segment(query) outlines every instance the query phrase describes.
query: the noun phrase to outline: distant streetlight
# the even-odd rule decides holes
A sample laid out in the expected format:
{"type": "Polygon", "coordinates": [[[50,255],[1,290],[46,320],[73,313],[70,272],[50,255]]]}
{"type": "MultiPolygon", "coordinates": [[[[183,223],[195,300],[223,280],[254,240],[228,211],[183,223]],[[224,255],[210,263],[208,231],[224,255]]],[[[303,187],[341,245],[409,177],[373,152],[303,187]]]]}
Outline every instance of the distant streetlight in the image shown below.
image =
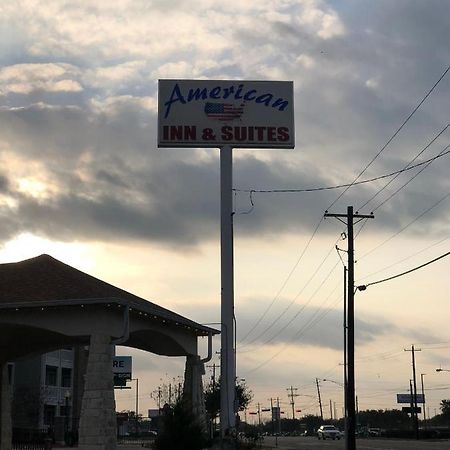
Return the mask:
{"type": "Polygon", "coordinates": [[[321,380],[325,382],[329,382],[339,385],[340,387],[344,387],[345,386],[341,383],[333,380],[327,379],[325,379],[321,380]]]}

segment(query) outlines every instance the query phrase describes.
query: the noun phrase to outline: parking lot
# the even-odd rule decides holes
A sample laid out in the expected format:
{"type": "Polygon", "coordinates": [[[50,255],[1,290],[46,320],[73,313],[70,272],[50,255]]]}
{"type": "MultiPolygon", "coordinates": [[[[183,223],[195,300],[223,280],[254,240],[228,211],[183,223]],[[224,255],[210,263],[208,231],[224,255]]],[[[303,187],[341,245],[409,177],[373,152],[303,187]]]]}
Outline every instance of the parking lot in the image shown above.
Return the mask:
{"type": "MultiPolygon", "coordinates": [[[[422,440],[420,441],[410,440],[371,438],[369,439],[356,439],[356,450],[448,450],[450,447],[450,440],[422,440]]],[[[338,441],[329,440],[323,441],[313,437],[278,437],[278,445],[276,448],[276,442],[274,437],[269,436],[264,438],[263,448],[269,449],[270,448],[282,450],[317,450],[321,449],[332,450],[345,450],[345,444],[344,440],[336,440],[338,441]]]]}

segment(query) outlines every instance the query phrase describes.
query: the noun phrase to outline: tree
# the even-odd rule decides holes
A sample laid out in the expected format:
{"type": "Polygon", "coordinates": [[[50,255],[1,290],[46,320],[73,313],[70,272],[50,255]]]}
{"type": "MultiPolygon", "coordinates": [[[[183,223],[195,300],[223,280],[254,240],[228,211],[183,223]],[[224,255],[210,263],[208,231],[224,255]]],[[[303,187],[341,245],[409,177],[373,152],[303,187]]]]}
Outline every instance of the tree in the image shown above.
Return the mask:
{"type": "MultiPolygon", "coordinates": [[[[211,383],[206,386],[205,393],[205,407],[208,414],[211,419],[214,419],[219,416],[220,412],[220,380],[216,383],[211,383]]],[[[247,408],[251,401],[253,397],[253,393],[246,385],[245,381],[238,381],[236,384],[236,396],[238,403],[238,410],[242,411],[247,408]]]]}
{"type": "Polygon", "coordinates": [[[445,418],[450,419],[450,400],[446,399],[442,400],[441,399],[440,407],[442,414],[445,418]]]}

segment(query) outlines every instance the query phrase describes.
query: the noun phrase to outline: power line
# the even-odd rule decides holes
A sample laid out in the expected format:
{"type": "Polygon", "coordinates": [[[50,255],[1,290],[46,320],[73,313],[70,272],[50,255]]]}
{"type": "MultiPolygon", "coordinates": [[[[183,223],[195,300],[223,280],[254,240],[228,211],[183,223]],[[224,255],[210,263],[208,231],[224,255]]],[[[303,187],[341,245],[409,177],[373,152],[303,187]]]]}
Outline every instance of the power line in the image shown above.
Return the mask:
{"type": "MultiPolygon", "coordinates": [[[[329,307],[324,309],[318,308],[306,324],[301,327],[292,337],[291,340],[297,339],[310,329],[321,320],[330,312],[332,311],[332,306],[342,301],[341,296],[329,307]],[[317,316],[320,312],[321,316],[317,316]]],[[[257,366],[247,372],[247,373],[251,373],[255,372],[270,362],[282,353],[287,348],[288,344],[285,344],[282,348],[270,357],[261,363],[257,366]]],[[[324,304],[341,283],[340,281],[330,293],[323,304],[324,304]]]]}
{"type": "Polygon", "coordinates": [[[373,248],[369,251],[362,255],[359,259],[360,261],[363,257],[364,258],[375,251],[401,233],[414,223],[425,215],[445,200],[450,196],[450,191],[430,207],[424,211],[414,219],[391,236],[380,244],[373,248]]]}
{"type": "Polygon", "coordinates": [[[358,286],[357,288],[360,290],[365,290],[367,287],[385,282],[405,275],[413,272],[440,260],[449,255],[450,255],[450,251],[436,258],[421,265],[404,272],[384,279],[358,286]]]}
{"type": "MultiPolygon", "coordinates": [[[[264,330],[245,345],[245,347],[252,344],[270,331],[275,325],[287,312],[290,309],[297,299],[311,282],[318,272],[322,267],[330,255],[335,246],[333,246],[321,262],[308,280],[303,286],[301,290],[297,293],[288,305],[283,310],[272,322],[269,326],[264,329],[264,330]]],[[[302,308],[306,307],[306,305],[310,302],[312,298],[310,298],[306,304],[304,304],[302,308]]],[[[289,325],[293,319],[287,324],[289,325]]],[[[322,282],[321,286],[324,284],[322,282]]],[[[297,314],[294,318],[298,315],[297,314]]]]}
{"type": "Polygon", "coordinates": [[[390,137],[386,143],[379,151],[364,168],[354,180],[354,182],[343,191],[333,202],[327,209],[329,210],[348,190],[360,177],[368,168],[381,154],[395,138],[417,111],[420,107],[431,94],[448,72],[450,70],[450,66],[448,66],[441,76],[413,110],[404,121],[391,137],[390,137]]]}
{"type": "MultiPolygon", "coordinates": [[[[369,163],[365,167],[355,179],[344,190],[327,209],[330,209],[345,193],[349,188],[355,184],[360,177],[387,147],[393,140],[429,96],[444,77],[450,69],[450,65],[433,86],[409,115],[387,142],[369,163]]],[[[267,309],[256,323],[246,335],[244,339],[258,326],[274,303],[292,275],[306,251],[315,235],[323,219],[321,218],[300,257],[275,297],[267,309]]],[[[256,190],[250,190],[250,195],[256,190]]]]}
{"type": "Polygon", "coordinates": [[[287,284],[305,254],[323,221],[323,217],[321,217],[308,241],[307,242],[300,255],[293,267],[275,296],[269,305],[260,317],[245,335],[240,341],[245,341],[245,340],[261,322],[267,314],[287,284]]]}
{"type": "Polygon", "coordinates": [[[448,236],[430,245],[400,260],[374,272],[361,278],[358,281],[366,279],[370,277],[386,270],[392,267],[416,256],[435,246],[440,244],[444,242],[450,238],[450,236],[448,236]]]}
{"type": "MultiPolygon", "coordinates": [[[[393,197],[401,190],[405,187],[412,181],[421,173],[431,164],[431,162],[426,165],[412,177],[408,180],[402,185],[393,192],[393,193],[377,206],[375,207],[373,211],[376,211],[393,197]]],[[[450,144],[445,147],[445,149],[450,148],[450,144]]]]}
{"type": "MultiPolygon", "coordinates": [[[[234,192],[240,192],[252,194],[255,193],[303,193],[330,190],[334,190],[342,188],[365,184],[387,178],[409,171],[438,159],[450,153],[450,149],[449,151],[442,152],[435,156],[424,161],[411,166],[408,166],[402,169],[375,177],[355,182],[330,186],[310,188],[286,189],[244,189],[234,188],[234,192]]],[[[254,207],[253,198],[252,196],[251,201],[252,208],[254,207]]]]}
{"type": "MultiPolygon", "coordinates": [[[[428,144],[420,150],[420,152],[406,165],[404,169],[406,169],[424,152],[450,127],[450,123],[449,123],[435,136],[434,136],[428,144]]],[[[363,208],[374,199],[390,185],[403,171],[400,171],[392,178],[380,189],[362,205],[357,209],[360,210],[363,208]]],[[[428,167],[434,159],[430,159],[432,160],[426,162],[424,167],[405,184],[402,188],[405,186],[420,173],[428,167]]],[[[377,209],[393,197],[400,189],[399,189],[387,199],[376,208],[377,209]]],[[[448,149],[450,145],[448,145],[436,156],[439,156],[443,153],[448,149]]]]}
{"type": "MultiPolygon", "coordinates": [[[[337,267],[338,263],[336,263],[325,278],[323,279],[321,283],[318,287],[310,297],[301,307],[297,313],[293,315],[289,321],[283,326],[273,335],[268,339],[259,345],[263,346],[267,345],[280,335],[282,331],[292,324],[297,317],[301,314],[310,303],[317,293],[323,286],[328,279],[337,267]]],[[[333,291],[328,295],[330,296],[336,288],[336,286],[333,291]]],[[[308,322],[302,326],[304,327],[307,326],[308,322]]],[[[329,298],[328,296],[325,302],[329,298]]]]}
{"type": "MultiPolygon", "coordinates": [[[[269,311],[284,289],[310,245],[318,230],[322,222],[322,218],[321,218],[304,248],[300,256],[289,273],[287,277],[271,302],[260,317],[241,340],[245,341],[248,337],[262,321],[266,316],[269,311]]],[[[448,146],[440,152],[440,154],[423,162],[410,166],[411,162],[403,169],[384,175],[367,180],[362,180],[356,184],[359,184],[377,180],[402,173],[422,165],[427,164],[426,168],[432,161],[449,153],[448,146]]],[[[250,190],[250,195],[254,192],[305,192],[309,190],[250,190]]],[[[275,323],[282,317],[295,301],[295,298],[288,307],[275,319],[275,323]]],[[[251,340],[247,345],[252,344],[269,330],[265,329],[262,333],[251,340]]],[[[356,236],[357,237],[368,221],[364,221],[356,236]]],[[[320,190],[333,188],[337,188],[338,186],[325,188],[318,188],[315,190],[320,190]]],[[[416,158],[425,150],[422,150],[416,157],[416,158]]],[[[449,124],[438,136],[450,125],[449,124]]],[[[275,324],[271,323],[270,328],[275,324]]],[[[254,205],[252,199],[252,208],[254,205]]]]}

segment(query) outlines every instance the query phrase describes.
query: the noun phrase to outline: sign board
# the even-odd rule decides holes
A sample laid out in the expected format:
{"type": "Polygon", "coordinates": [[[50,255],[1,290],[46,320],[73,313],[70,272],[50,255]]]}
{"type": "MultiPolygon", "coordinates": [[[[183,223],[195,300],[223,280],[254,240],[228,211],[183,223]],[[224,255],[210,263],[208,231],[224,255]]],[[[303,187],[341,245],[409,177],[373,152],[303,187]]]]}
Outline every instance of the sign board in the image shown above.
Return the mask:
{"type": "Polygon", "coordinates": [[[240,148],[295,148],[293,93],[293,81],[248,81],[226,80],[165,80],[159,80],[158,93],[158,147],[219,147],[228,146],[240,148]]]}
{"type": "Polygon", "coordinates": [[[407,414],[412,414],[414,411],[416,414],[420,414],[421,412],[421,407],[413,408],[415,407],[402,407],[402,412],[409,413],[407,414]]]}
{"type": "Polygon", "coordinates": [[[122,386],[120,387],[126,386],[126,382],[132,378],[132,356],[114,356],[112,364],[113,368],[114,386],[122,386]]]}
{"type": "MultiPolygon", "coordinates": [[[[400,403],[405,403],[409,404],[414,403],[413,396],[410,395],[412,394],[397,394],[397,403],[402,404],[400,403]]],[[[424,404],[425,400],[424,395],[420,394],[416,394],[417,399],[417,403],[424,404]]]]}

